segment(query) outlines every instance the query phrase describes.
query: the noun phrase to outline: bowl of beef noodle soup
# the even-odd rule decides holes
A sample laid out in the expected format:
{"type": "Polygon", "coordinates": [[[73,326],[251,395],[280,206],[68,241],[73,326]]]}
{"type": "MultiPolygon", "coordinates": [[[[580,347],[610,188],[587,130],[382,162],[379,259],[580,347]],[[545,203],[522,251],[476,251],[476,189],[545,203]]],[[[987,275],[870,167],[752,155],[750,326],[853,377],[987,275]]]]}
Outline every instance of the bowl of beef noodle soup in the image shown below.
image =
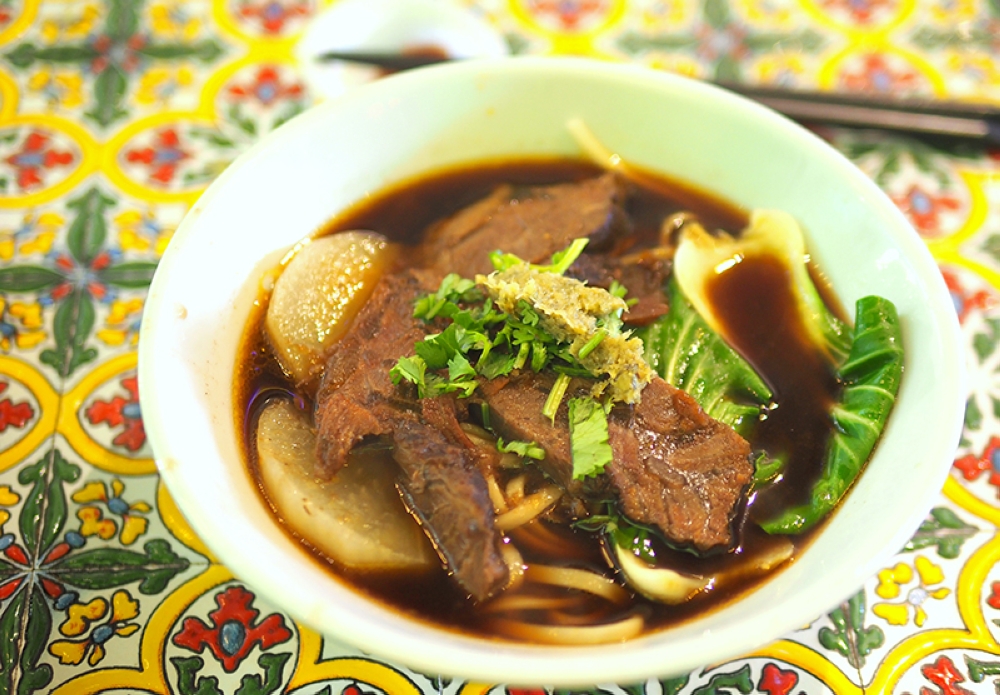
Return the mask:
{"type": "Polygon", "coordinates": [[[913,534],[943,483],[960,431],[964,394],[956,318],[936,265],[892,203],[856,168],[808,131],[755,104],[705,84],[638,68],[575,60],[514,59],[439,66],[387,78],[305,113],[267,137],[224,172],[190,211],[160,263],[143,318],[139,373],[144,420],[162,477],[193,530],[235,575],[303,623],[354,647],[426,672],[493,682],[575,686],[674,675],[750,651],[814,619],[857,590],[913,534]]]}

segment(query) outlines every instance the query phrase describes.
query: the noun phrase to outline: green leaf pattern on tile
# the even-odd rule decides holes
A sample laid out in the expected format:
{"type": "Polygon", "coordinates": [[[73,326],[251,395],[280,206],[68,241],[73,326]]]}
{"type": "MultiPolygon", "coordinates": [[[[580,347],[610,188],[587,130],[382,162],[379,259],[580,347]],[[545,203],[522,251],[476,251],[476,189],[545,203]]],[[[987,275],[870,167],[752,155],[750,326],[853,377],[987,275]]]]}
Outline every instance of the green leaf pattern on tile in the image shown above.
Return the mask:
{"type": "Polygon", "coordinates": [[[3,600],[0,622],[0,693],[35,693],[50,684],[53,670],[47,661],[56,655],[64,665],[78,666],[87,652],[92,666],[104,657],[103,643],[116,635],[123,640],[136,631],[138,626],[107,622],[103,632],[85,625],[73,631],[63,631],[71,617],[96,606],[101,619],[116,620],[107,607],[116,601],[130,609],[127,618],[138,615],[138,605],[122,587],[134,584],[139,593],[148,596],[164,592],[171,581],[190,566],[190,561],[176,554],[167,540],[160,538],[147,541],[141,553],[98,540],[102,547],[92,547],[96,539],[88,539],[67,528],[73,510],[69,491],[80,478],[81,468],[56,447],[20,469],[16,481],[24,488],[16,533],[2,536],[3,554],[0,563],[0,596],[3,600]],[[65,612],[68,618],[60,627],[61,633],[73,639],[50,642],[57,612],[65,612]],[[99,594],[84,601],[81,593],[99,594]],[[119,588],[114,597],[101,594],[119,588]],[[59,649],[71,649],[77,657],[59,649]]]}
{"type": "Polygon", "coordinates": [[[822,627],[817,634],[821,645],[844,656],[852,667],[859,669],[864,666],[866,657],[875,649],[882,646],[886,638],[881,628],[877,626],[865,627],[866,601],[864,590],[856,594],[828,615],[833,627],[822,627]]]}
{"type": "Polygon", "coordinates": [[[209,64],[220,56],[224,49],[214,38],[194,40],[159,42],[142,31],[139,14],[146,4],[144,0],[105,0],[107,9],[103,30],[88,36],[81,42],[42,47],[30,42],[21,43],[6,53],[6,58],[17,68],[26,69],[38,63],[77,67],[96,74],[93,84],[92,103],[85,115],[98,125],[105,128],[127,116],[129,112],[125,107],[127,94],[150,63],[175,62],[189,59],[209,64]]]}
{"type": "Polygon", "coordinates": [[[931,511],[928,519],[924,521],[911,539],[904,547],[904,551],[910,552],[930,547],[936,547],[939,556],[946,559],[954,559],[958,557],[965,542],[978,532],[978,528],[966,523],[952,510],[946,507],[935,507],[931,511]]]}

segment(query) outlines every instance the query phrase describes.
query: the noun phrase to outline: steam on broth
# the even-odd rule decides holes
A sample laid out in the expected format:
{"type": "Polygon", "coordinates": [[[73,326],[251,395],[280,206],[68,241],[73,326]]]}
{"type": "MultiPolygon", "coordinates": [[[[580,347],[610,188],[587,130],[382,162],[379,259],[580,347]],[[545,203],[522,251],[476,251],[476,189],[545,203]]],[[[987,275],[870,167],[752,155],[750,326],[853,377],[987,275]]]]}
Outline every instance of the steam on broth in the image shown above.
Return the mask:
{"type": "MultiPolygon", "coordinates": [[[[248,328],[236,385],[243,413],[247,459],[267,501],[297,539],[355,589],[415,617],[449,629],[495,638],[544,643],[614,642],[675,624],[722,605],[756,586],[805,547],[818,520],[801,521],[819,482],[827,484],[826,451],[835,429],[831,411],[848,390],[839,370],[850,344],[850,329],[830,318],[828,343],[817,344],[813,329],[800,320],[788,260],[750,256],[706,285],[716,331],[695,316],[672,277],[679,235],[713,229],[713,235],[737,237],[754,222],[745,211],[689,187],[647,174],[627,180],[576,160],[530,160],[487,164],[428,176],[384,192],[335,219],[321,235],[347,245],[347,230],[372,230],[357,240],[352,272],[359,280],[332,304],[351,307],[331,343],[315,346],[312,361],[268,337],[267,298],[248,328]],[[452,363],[425,384],[400,367],[423,339],[459,330],[425,307],[425,320],[412,317],[423,296],[443,298],[449,272],[471,279],[490,270],[489,250],[520,251],[519,257],[536,264],[563,247],[535,249],[537,238],[578,232],[589,242],[565,274],[595,287],[627,290],[622,341],[639,334],[656,375],[637,404],[611,403],[590,376],[560,362],[534,370],[558,348],[521,347],[525,358],[506,371],[491,366],[481,346],[467,348],[466,393],[442,391],[457,383],[452,363]],[[701,331],[705,353],[719,354],[752,374],[711,402],[719,420],[708,416],[676,385],[705,396],[703,367],[677,364],[676,327],[701,331]],[[578,477],[569,471],[581,449],[568,428],[571,403],[589,398],[604,406],[604,442],[616,457],[604,471],[578,477]],[[675,450],[733,462],[734,470],[677,460],[675,450]],[[652,493],[667,500],[664,514],[636,519],[652,493]],[[505,219],[532,232],[478,238],[505,219]],[[329,534],[348,539],[360,527],[372,529],[369,540],[329,543],[329,534]],[[333,531],[306,527],[315,516],[339,520],[333,531]],[[644,478],[656,477],[681,491],[658,493],[644,478]],[[334,498],[304,511],[298,499],[334,498]],[[659,403],[688,430],[664,422],[659,403]],[[464,540],[448,523],[477,529],[464,540]],[[264,470],[264,460],[279,462],[278,474],[264,470]],[[634,450],[637,462],[623,463],[622,452],[634,450]],[[701,504],[720,506],[702,517],[701,504]]],[[[491,302],[470,303],[481,285],[448,295],[458,310],[490,320],[491,302]]],[[[610,350],[613,317],[602,316],[590,342],[610,350]]]]}

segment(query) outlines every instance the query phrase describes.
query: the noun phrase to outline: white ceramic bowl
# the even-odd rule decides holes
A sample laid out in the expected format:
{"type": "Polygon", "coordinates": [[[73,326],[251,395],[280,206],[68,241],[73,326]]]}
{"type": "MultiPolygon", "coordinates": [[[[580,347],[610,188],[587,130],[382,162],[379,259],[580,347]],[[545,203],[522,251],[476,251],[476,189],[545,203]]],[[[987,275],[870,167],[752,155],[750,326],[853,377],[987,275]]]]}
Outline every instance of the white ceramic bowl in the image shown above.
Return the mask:
{"type": "Polygon", "coordinates": [[[682,672],[744,653],[812,620],[854,592],[908,540],[939,492],[957,444],[964,401],[962,355],[954,310],[934,261],[897,209],[858,169],[815,136],[768,110],[709,85],[634,67],[577,60],[521,58],[453,64],[415,71],[376,82],[303,114],[267,137],[224,172],[190,211],[161,261],[148,297],[142,329],[139,375],[145,425],[163,478],[183,513],[219,559],[264,596],[310,626],[364,650],[420,670],[492,682],[562,685],[626,682],[682,672]],[[872,461],[831,522],[798,560],[744,598],[690,622],[627,643],[593,647],[542,647],[487,641],[441,630],[404,618],[353,593],[291,542],[264,507],[244,468],[234,421],[233,378],[237,347],[262,274],[292,245],[347,206],[392,183],[441,167],[521,155],[579,155],[564,123],[582,117],[596,136],[629,162],[682,179],[748,207],[784,208],[804,225],[810,250],[846,307],[869,292],[891,298],[901,315],[906,349],[905,372],[898,403],[872,461]]]}

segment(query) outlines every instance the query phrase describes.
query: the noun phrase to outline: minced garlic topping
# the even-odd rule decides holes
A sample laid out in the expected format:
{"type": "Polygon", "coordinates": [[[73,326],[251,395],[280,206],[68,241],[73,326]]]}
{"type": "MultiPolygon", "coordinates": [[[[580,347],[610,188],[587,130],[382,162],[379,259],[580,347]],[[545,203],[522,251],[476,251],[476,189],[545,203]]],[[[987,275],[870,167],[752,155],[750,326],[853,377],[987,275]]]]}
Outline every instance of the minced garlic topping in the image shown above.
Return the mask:
{"type": "Polygon", "coordinates": [[[594,375],[606,374],[609,380],[597,382],[594,395],[601,395],[609,386],[611,400],[629,403],[639,402],[642,389],[653,379],[654,373],[644,359],[642,341],[621,330],[621,313],[628,309],[625,301],[604,289],[588,286],[581,281],[550,272],[540,271],[525,263],[485,276],[477,276],[476,282],[484,287],[499,308],[507,314],[516,314],[519,303],[525,301],[539,314],[539,325],[556,338],[570,344],[570,352],[594,375]],[[590,352],[581,357],[579,352],[603,330],[607,334],[590,352]]]}

